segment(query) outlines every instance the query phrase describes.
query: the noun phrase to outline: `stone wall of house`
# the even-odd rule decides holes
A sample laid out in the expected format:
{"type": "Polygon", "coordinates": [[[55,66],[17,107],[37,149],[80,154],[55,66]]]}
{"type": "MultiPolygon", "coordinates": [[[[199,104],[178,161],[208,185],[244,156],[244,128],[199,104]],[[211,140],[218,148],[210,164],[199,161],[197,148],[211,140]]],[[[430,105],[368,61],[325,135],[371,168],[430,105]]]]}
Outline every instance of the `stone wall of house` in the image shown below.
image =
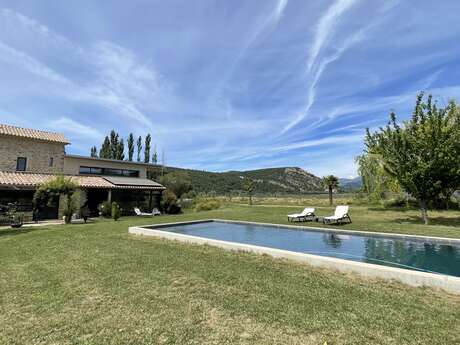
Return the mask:
{"type": "Polygon", "coordinates": [[[26,172],[43,173],[63,173],[64,165],[65,145],[61,143],[50,142],[46,141],[29,139],[20,137],[0,135],[0,171],[16,171],[16,166],[18,157],[23,157],[27,158],[26,172]],[[52,164],[50,167],[50,161],[52,157],[52,164]]]}

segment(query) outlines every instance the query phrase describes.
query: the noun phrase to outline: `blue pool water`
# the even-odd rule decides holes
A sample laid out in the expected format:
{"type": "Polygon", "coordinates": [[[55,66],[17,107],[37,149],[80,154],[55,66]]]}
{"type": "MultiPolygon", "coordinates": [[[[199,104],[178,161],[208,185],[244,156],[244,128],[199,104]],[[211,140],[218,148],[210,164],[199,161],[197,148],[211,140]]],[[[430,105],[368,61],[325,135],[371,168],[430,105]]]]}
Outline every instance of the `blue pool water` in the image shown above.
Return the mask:
{"type": "Polygon", "coordinates": [[[395,267],[445,274],[460,277],[460,245],[443,244],[427,242],[420,240],[409,240],[392,237],[386,237],[349,234],[268,226],[232,223],[215,221],[211,222],[179,225],[164,227],[159,230],[206,238],[254,245],[344,259],[395,267]]]}

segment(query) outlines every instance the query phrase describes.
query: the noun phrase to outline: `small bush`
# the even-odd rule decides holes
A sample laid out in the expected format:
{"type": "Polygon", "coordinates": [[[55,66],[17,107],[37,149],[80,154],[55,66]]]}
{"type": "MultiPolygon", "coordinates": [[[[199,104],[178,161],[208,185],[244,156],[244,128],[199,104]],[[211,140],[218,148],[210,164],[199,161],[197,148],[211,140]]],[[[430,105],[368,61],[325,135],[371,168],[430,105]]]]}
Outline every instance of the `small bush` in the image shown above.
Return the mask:
{"type": "Polygon", "coordinates": [[[194,209],[197,212],[204,211],[208,211],[220,208],[221,204],[221,203],[219,200],[215,199],[203,199],[205,200],[200,200],[196,202],[194,209]]]}
{"type": "Polygon", "coordinates": [[[177,214],[181,212],[181,207],[178,203],[178,202],[177,198],[175,194],[168,190],[167,190],[162,194],[161,207],[163,212],[169,214],[177,214]]]}
{"type": "Polygon", "coordinates": [[[100,204],[98,208],[100,213],[100,216],[107,218],[110,218],[111,216],[112,210],[112,206],[111,202],[107,201],[105,201],[101,204],[100,204]]]}
{"type": "Polygon", "coordinates": [[[119,205],[115,202],[112,203],[111,212],[111,216],[114,221],[116,221],[120,218],[121,214],[121,209],[119,205]]]}

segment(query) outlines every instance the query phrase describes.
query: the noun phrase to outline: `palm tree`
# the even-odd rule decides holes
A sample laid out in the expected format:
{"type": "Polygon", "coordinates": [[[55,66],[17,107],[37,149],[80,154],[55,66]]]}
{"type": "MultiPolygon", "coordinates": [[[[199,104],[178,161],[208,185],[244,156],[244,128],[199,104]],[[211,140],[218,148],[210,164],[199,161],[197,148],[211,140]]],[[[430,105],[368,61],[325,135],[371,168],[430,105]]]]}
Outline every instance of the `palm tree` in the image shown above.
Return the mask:
{"type": "Polygon", "coordinates": [[[333,189],[336,189],[339,185],[339,178],[333,175],[330,175],[322,178],[322,183],[325,188],[328,188],[329,196],[329,202],[331,206],[333,203],[333,189]]]}

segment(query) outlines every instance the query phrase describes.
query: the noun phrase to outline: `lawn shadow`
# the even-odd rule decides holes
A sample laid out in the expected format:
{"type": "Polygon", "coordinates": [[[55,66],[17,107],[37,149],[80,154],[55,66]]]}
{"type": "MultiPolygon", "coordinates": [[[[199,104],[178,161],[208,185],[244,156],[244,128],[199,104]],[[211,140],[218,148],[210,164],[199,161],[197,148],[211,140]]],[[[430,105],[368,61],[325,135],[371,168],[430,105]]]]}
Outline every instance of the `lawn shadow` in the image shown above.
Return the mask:
{"type": "MultiPolygon", "coordinates": [[[[24,234],[37,231],[42,230],[50,229],[50,226],[62,225],[58,223],[56,224],[44,224],[36,226],[25,226],[18,228],[10,228],[6,227],[2,229],[0,229],[0,238],[4,237],[13,236],[24,234]]],[[[83,224],[85,223],[80,223],[83,224]]]]}
{"type": "Polygon", "coordinates": [[[411,211],[415,211],[417,210],[412,208],[398,207],[387,207],[387,208],[372,206],[374,207],[368,207],[369,212],[370,211],[383,212],[389,211],[396,212],[404,212],[411,211]]]}
{"type": "MultiPolygon", "coordinates": [[[[437,225],[446,226],[459,227],[459,232],[460,230],[460,217],[447,217],[440,216],[436,217],[429,217],[429,225],[437,225]]],[[[405,218],[400,218],[392,220],[392,222],[401,223],[409,223],[414,224],[423,225],[423,223],[420,216],[408,216],[405,218]]]]}
{"type": "Polygon", "coordinates": [[[39,227],[34,227],[36,228],[30,227],[26,227],[22,228],[10,228],[0,229],[0,238],[3,237],[13,236],[27,233],[31,231],[34,231],[39,230],[39,227]]]}

